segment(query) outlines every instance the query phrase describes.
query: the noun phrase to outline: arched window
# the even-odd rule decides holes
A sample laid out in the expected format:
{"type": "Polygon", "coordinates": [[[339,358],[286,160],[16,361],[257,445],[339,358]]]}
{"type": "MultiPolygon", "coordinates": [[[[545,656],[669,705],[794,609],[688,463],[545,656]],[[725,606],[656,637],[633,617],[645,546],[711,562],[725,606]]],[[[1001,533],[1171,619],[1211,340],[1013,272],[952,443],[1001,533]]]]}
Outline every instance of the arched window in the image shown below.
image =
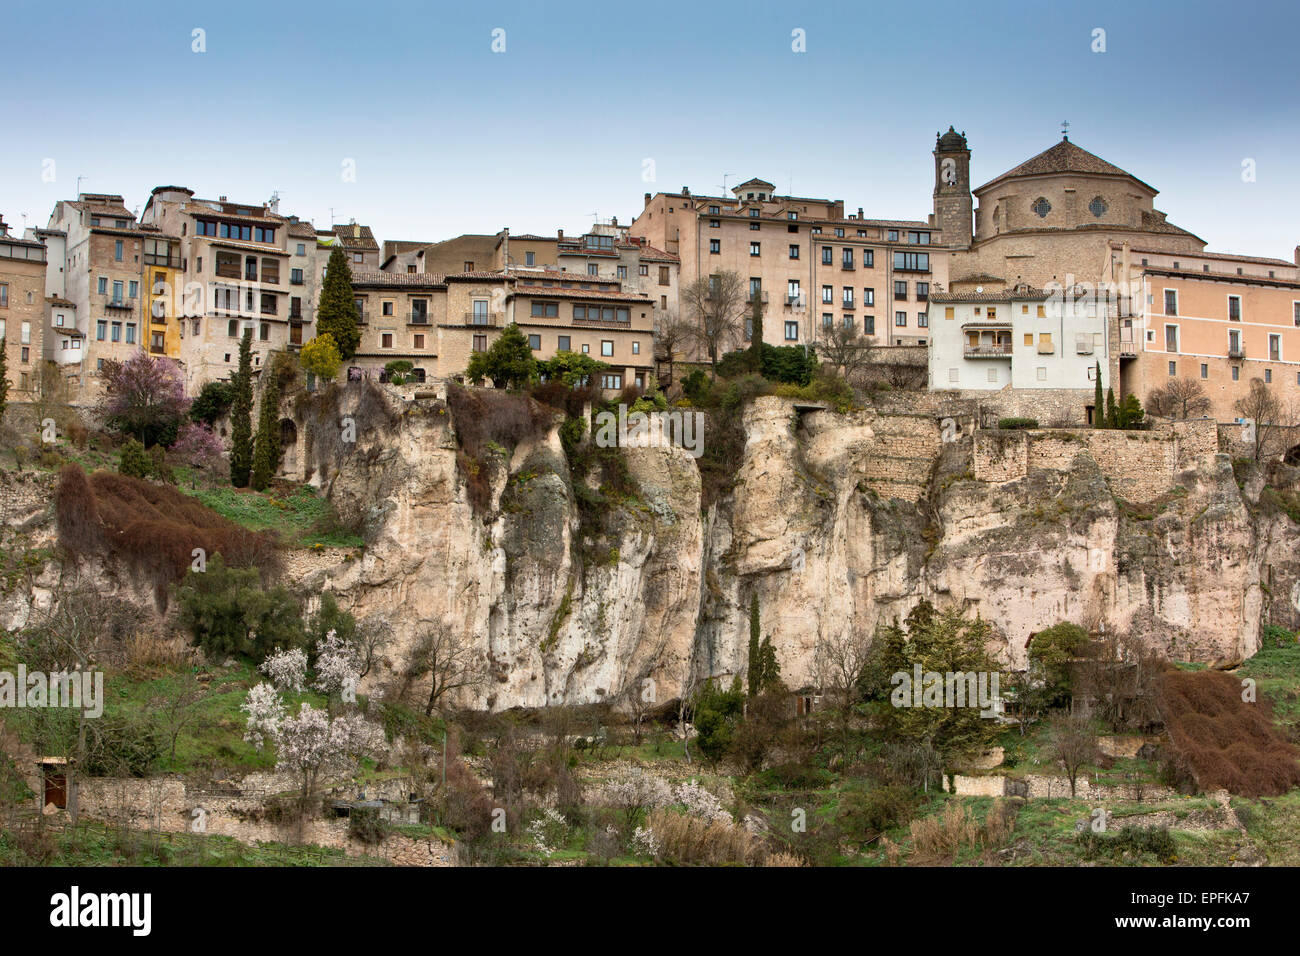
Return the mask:
{"type": "Polygon", "coordinates": [[[1051,205],[1046,198],[1040,197],[1034,201],[1031,207],[1034,213],[1040,218],[1045,218],[1051,210],[1051,205]]]}
{"type": "Polygon", "coordinates": [[[1096,196],[1090,202],[1088,208],[1093,215],[1098,218],[1102,217],[1108,210],[1108,205],[1104,199],[1100,196],[1096,196]]]}

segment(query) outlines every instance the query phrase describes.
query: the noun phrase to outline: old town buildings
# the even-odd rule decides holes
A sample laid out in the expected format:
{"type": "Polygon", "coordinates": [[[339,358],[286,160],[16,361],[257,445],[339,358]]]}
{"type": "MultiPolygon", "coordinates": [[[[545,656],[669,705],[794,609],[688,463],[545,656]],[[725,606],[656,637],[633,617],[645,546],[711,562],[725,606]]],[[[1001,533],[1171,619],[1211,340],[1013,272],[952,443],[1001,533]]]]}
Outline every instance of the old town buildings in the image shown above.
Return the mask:
{"type": "MultiPolygon", "coordinates": [[[[1300,270],[1294,260],[1208,253],[1206,241],[1170,221],[1155,207],[1156,187],[1063,137],[1044,151],[972,189],[977,157],[965,135],[951,126],[934,141],[932,210],[923,220],[876,219],[838,199],[784,195],[769,181],[754,177],[713,195],[681,191],[646,193],[633,221],[598,221],[582,234],[513,232],[508,228],[433,241],[380,239],[356,221],[318,229],[308,220],[281,213],[277,196],[261,204],[199,198],[185,186],[155,187],[138,217],[120,194],[86,193],[57,203],[46,225],[17,238],[0,232],[0,307],[15,395],[38,387],[42,361],[51,363],[77,403],[92,404],[102,364],[143,350],[179,361],[189,390],[232,373],[244,328],[253,330],[255,368],[311,340],[329,253],[341,248],[352,271],[363,339],[345,374],[382,376],[391,361],[410,361],[415,380],[460,377],[474,351],[488,348],[508,323],[516,322],[542,360],[567,349],[608,363],[606,388],[655,385],[654,330],[668,323],[697,324],[686,291],[727,271],[740,276],[744,313],[761,305],[766,343],[818,349],[834,330],[853,330],[865,344],[927,358],[929,389],[1000,403],[1057,422],[1085,423],[1095,414],[1095,384],[1144,401],[1173,381],[1190,379],[1206,393],[1213,417],[1230,422],[1255,380],[1272,389],[1283,405],[1300,400],[1300,270]]],[[[723,348],[743,347],[752,330],[738,321],[736,340],[723,348]]]]}

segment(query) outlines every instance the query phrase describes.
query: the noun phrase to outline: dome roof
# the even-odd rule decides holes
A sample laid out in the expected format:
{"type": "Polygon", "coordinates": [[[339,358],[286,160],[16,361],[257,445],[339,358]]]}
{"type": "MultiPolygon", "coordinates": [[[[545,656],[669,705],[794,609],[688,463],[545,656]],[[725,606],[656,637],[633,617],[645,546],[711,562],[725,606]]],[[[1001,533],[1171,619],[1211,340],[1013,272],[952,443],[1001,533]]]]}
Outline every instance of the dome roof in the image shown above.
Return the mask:
{"type": "Polygon", "coordinates": [[[949,130],[940,136],[937,136],[937,148],[941,150],[965,150],[967,147],[967,142],[964,134],[956,132],[954,128],[950,125],[949,130]]]}

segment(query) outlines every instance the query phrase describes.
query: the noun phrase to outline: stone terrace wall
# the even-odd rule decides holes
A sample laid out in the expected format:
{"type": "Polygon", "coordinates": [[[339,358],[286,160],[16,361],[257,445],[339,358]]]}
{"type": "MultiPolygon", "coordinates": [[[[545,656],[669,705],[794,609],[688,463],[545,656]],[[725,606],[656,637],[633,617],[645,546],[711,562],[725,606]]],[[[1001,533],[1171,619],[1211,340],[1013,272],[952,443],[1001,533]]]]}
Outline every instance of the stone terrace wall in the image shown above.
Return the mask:
{"type": "Polygon", "coordinates": [[[1077,455],[1085,452],[1096,462],[1117,496],[1136,502],[1150,501],[1174,488],[1180,471],[1211,464],[1219,446],[1217,424],[1209,419],[1171,423],[1161,423],[1148,431],[1078,430],[977,431],[973,445],[972,472],[977,480],[1000,482],[1016,480],[1037,469],[1068,471],[1077,455]]]}
{"type": "Polygon", "coordinates": [[[884,499],[897,498],[912,502],[919,500],[925,492],[933,463],[939,452],[941,443],[941,426],[935,418],[921,415],[888,415],[879,417],[869,422],[874,433],[873,451],[865,462],[863,482],[884,499]]]}

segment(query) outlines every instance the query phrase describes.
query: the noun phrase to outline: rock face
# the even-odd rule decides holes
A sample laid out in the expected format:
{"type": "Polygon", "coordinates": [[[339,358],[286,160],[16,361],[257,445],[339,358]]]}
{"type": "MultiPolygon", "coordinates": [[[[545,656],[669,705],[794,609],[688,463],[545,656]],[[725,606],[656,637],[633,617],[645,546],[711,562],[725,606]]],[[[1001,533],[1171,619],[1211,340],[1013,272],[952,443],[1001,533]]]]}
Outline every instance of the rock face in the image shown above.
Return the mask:
{"type": "Polygon", "coordinates": [[[978,613],[993,624],[1002,661],[1023,668],[1033,633],[1065,618],[1135,635],[1172,657],[1221,664],[1239,661],[1258,650],[1261,619],[1295,627],[1300,530],[1286,515],[1267,513],[1242,494],[1226,456],[1217,455],[1204,435],[1024,435],[1025,448],[975,451],[991,433],[945,435],[938,419],[810,410],[776,397],[758,398],[744,413],[745,440],[732,490],[702,513],[700,476],[694,460],[677,447],[622,450],[641,492],[636,500],[606,507],[597,522],[584,521],[557,428],[499,455],[488,509],[476,515],[456,463],[457,436],[445,407],[428,399],[404,404],[391,392],[392,425],[363,432],[353,447],[315,473],[343,518],[365,527],[369,541],[363,559],[318,572],[300,583],[308,589],[331,588],[360,617],[380,616],[391,629],[390,662],[397,670],[424,628],[456,628],[492,656],[493,678],[474,703],[491,708],[626,700],[631,693],[663,704],[702,678],[745,672],[750,600],[757,594],[763,632],[772,636],[787,685],[812,683],[817,642],[847,631],[869,634],[924,599],[978,613]],[[1152,499],[1138,503],[1116,498],[1116,486],[1152,499]]]}
{"type": "MultiPolygon", "coordinates": [[[[368,680],[387,683],[402,674],[421,635],[436,627],[462,635],[491,658],[491,679],[463,703],[490,708],[639,700],[663,705],[703,678],[745,673],[752,596],[790,687],[811,684],[818,643],[848,632],[870,636],[880,622],[903,617],[921,599],[979,614],[993,625],[997,654],[1008,667],[1024,667],[1031,635],[1063,619],[1133,635],[1173,657],[1224,666],[1256,652],[1263,622],[1300,627],[1300,527],[1286,512],[1300,469],[1275,468],[1271,488],[1218,453],[1214,423],[1186,423],[1152,432],[976,432],[934,415],[820,410],[762,396],[743,410],[744,441],[730,491],[704,509],[697,462],[680,448],[628,448],[619,452],[639,492],[633,497],[601,499],[594,478],[575,483],[560,435],[561,416],[512,449],[489,445],[490,500],[476,510],[457,460],[459,446],[450,411],[432,395],[412,400],[391,389],[348,387],[333,394],[329,408],[300,406],[298,461],[311,482],[325,490],[344,523],[360,529],[368,542],[360,558],[340,560],[312,553],[288,562],[287,583],[309,597],[328,589],[359,618],[381,621],[390,636],[385,663],[368,680]],[[339,440],[339,424],[351,420],[356,435],[339,440]]],[[[15,628],[52,601],[67,581],[49,568],[37,568],[0,594],[2,623],[15,628]]],[[[10,478],[0,489],[9,544],[23,537],[51,545],[38,513],[49,493],[10,478]]],[[[97,581],[129,598],[130,584],[104,569],[97,581]]]]}

